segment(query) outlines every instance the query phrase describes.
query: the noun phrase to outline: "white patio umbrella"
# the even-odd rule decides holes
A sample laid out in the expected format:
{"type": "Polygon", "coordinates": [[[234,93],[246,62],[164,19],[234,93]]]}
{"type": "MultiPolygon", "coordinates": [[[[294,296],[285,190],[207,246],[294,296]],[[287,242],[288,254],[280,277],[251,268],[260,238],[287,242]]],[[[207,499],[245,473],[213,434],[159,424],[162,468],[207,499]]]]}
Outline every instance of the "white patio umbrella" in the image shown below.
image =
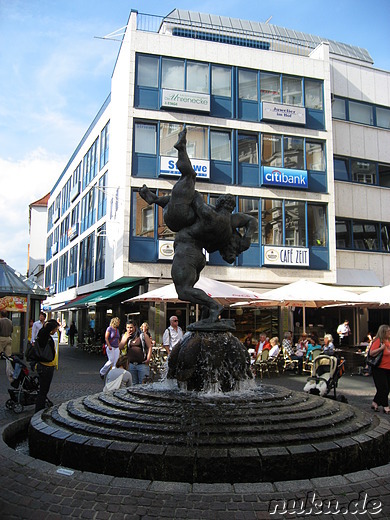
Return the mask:
{"type": "MultiPolygon", "coordinates": [[[[230,284],[218,281],[202,276],[201,277],[194,287],[201,289],[207,294],[222,305],[229,305],[236,302],[243,301],[253,301],[261,299],[261,295],[250,290],[241,288],[230,284]]],[[[170,302],[177,302],[181,301],[178,297],[174,283],[145,293],[134,297],[127,300],[121,303],[126,303],[139,301],[170,302]]]]}
{"type": "Polygon", "coordinates": [[[361,304],[378,305],[390,305],[390,284],[381,288],[377,288],[367,292],[359,295],[361,304]]]}
{"type": "Polygon", "coordinates": [[[264,293],[260,295],[260,300],[247,303],[251,306],[286,306],[303,307],[303,331],[306,332],[305,311],[305,307],[317,308],[329,305],[356,302],[360,301],[360,296],[352,292],[303,279],[298,281],[264,293]]]}

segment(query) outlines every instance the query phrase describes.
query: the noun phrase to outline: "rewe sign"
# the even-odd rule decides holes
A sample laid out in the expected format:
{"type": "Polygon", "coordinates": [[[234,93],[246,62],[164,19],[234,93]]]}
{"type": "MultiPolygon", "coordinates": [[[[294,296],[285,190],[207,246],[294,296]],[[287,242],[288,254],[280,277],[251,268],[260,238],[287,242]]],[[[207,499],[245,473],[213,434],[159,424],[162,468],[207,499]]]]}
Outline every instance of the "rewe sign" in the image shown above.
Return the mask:
{"type": "MultiPolygon", "coordinates": [[[[170,157],[166,157],[160,156],[160,175],[181,176],[180,172],[176,166],[177,159],[170,157]]],[[[191,163],[193,168],[196,173],[197,178],[208,179],[210,178],[210,165],[209,161],[197,159],[191,159],[191,163]]]]}

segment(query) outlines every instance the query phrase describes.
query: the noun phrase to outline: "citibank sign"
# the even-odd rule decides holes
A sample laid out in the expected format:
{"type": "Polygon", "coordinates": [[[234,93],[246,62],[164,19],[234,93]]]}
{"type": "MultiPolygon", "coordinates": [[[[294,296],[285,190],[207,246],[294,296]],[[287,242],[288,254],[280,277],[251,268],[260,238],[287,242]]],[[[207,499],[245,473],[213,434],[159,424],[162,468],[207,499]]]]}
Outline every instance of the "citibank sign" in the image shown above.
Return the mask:
{"type": "Polygon", "coordinates": [[[308,176],[307,171],[303,170],[294,170],[282,168],[276,168],[265,166],[263,168],[263,178],[262,185],[268,185],[285,187],[292,188],[299,188],[304,189],[308,188],[308,176]]]}

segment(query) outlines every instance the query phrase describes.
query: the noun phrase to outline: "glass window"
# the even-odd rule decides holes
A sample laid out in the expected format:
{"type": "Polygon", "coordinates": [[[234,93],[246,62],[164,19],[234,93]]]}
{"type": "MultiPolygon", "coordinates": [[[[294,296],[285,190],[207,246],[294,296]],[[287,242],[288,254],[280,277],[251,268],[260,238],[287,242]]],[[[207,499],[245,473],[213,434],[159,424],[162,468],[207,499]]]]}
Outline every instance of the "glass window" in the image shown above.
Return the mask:
{"type": "Polygon", "coordinates": [[[153,154],[154,156],[156,153],[156,140],[157,130],[156,125],[151,124],[139,123],[135,123],[134,128],[135,135],[134,140],[134,151],[137,153],[153,154]]]}
{"type": "Polygon", "coordinates": [[[351,249],[351,225],[350,221],[346,220],[336,219],[335,227],[336,229],[336,248],[341,249],[351,249]]]}
{"type": "Polygon", "coordinates": [[[266,72],[260,72],[260,100],[268,102],[280,103],[281,99],[280,80],[280,75],[266,72]]]}
{"type": "Polygon", "coordinates": [[[370,184],[376,184],[376,164],[367,161],[357,160],[352,160],[351,162],[352,180],[355,182],[370,184]]]}
{"type": "Polygon", "coordinates": [[[48,288],[50,287],[51,283],[51,265],[47,265],[45,269],[45,287],[48,288]]]}
{"type": "Polygon", "coordinates": [[[231,97],[231,68],[224,67],[212,65],[212,79],[211,90],[212,94],[218,96],[231,97]]]}
{"type": "Polygon", "coordinates": [[[58,260],[55,260],[52,265],[52,284],[54,284],[57,282],[58,278],[58,260]]]}
{"type": "Polygon", "coordinates": [[[100,143],[100,168],[101,170],[108,161],[109,143],[109,128],[110,122],[108,122],[101,132],[100,143]]]}
{"type": "Polygon", "coordinates": [[[323,93],[322,82],[320,81],[305,79],[304,83],[305,85],[305,106],[308,108],[322,110],[323,108],[323,93]]]}
{"type": "Polygon", "coordinates": [[[76,273],[77,273],[77,263],[78,249],[78,245],[76,245],[70,249],[69,264],[69,275],[76,273]]]}
{"type": "MultiPolygon", "coordinates": [[[[239,197],[238,201],[239,207],[238,211],[252,216],[258,220],[259,218],[259,198],[249,198],[239,197]]],[[[251,243],[259,243],[259,231],[258,226],[256,232],[252,235],[251,243]]],[[[245,231],[243,228],[240,232],[244,235],[245,231]]]]}
{"type": "Polygon", "coordinates": [[[374,251],[379,249],[378,234],[378,230],[377,225],[373,223],[369,223],[354,221],[352,225],[353,231],[353,237],[354,249],[363,250],[367,250],[374,251]]]}
{"type": "Polygon", "coordinates": [[[187,125],[187,152],[189,157],[192,158],[208,160],[209,158],[208,130],[209,128],[205,127],[187,125]]]}
{"type": "Polygon", "coordinates": [[[381,224],[381,250],[383,251],[390,252],[390,224],[381,224]]]}
{"type": "Polygon", "coordinates": [[[79,264],[80,268],[79,273],[79,285],[84,285],[93,282],[94,274],[94,232],[87,237],[80,243],[80,253],[79,264]]]}
{"type": "Polygon", "coordinates": [[[346,120],[346,107],[345,100],[340,98],[334,98],[332,101],[332,117],[338,119],[346,120]]]}
{"type": "Polygon", "coordinates": [[[187,62],[187,79],[186,90],[192,92],[206,93],[207,95],[209,92],[209,65],[207,64],[191,62],[187,62]]]}
{"type": "Polygon", "coordinates": [[[105,264],[105,254],[106,232],[106,226],[105,224],[97,229],[96,250],[96,255],[95,276],[95,280],[99,280],[104,278],[105,264]]]}
{"type": "Polygon", "coordinates": [[[283,214],[282,201],[271,199],[261,199],[262,231],[262,245],[283,245],[283,214]]]}
{"type": "Polygon", "coordinates": [[[291,169],[304,169],[304,139],[297,137],[284,137],[284,167],[291,169]]]}
{"type": "Polygon", "coordinates": [[[376,110],[377,126],[380,127],[390,129],[390,109],[382,108],[377,106],[376,110]]]}
{"type": "Polygon", "coordinates": [[[246,70],[240,69],[238,77],[239,87],[239,98],[242,99],[257,101],[257,92],[258,88],[257,86],[258,76],[257,72],[253,71],[246,70]]]}
{"type": "MultiPolygon", "coordinates": [[[[175,233],[171,231],[165,223],[163,216],[163,208],[157,206],[157,216],[158,220],[157,227],[157,235],[159,240],[174,240],[175,237],[175,233]]],[[[171,192],[159,190],[158,195],[160,197],[169,196],[171,192]]]]}
{"type": "Polygon", "coordinates": [[[306,205],[305,202],[293,201],[286,200],[285,203],[285,245],[290,246],[301,246],[306,247],[306,242],[305,209],[306,205]]]}
{"type": "Polygon", "coordinates": [[[349,120],[355,122],[369,125],[373,125],[373,107],[367,104],[351,101],[349,101],[349,120]]]}
{"type": "Polygon", "coordinates": [[[334,157],[334,176],[335,180],[346,181],[350,180],[349,179],[349,169],[348,165],[349,163],[348,159],[338,158],[339,157],[334,157]]]}
{"type": "Polygon", "coordinates": [[[283,75],[282,80],[283,104],[299,106],[303,106],[302,89],[302,79],[297,77],[283,75]]]}
{"type": "Polygon", "coordinates": [[[238,159],[240,164],[241,163],[258,164],[258,140],[257,136],[253,135],[238,134],[238,159]]]}
{"type": "Polygon", "coordinates": [[[174,145],[177,141],[179,132],[182,130],[183,126],[182,124],[170,123],[160,123],[160,155],[163,156],[173,157],[177,158],[177,151],[174,147],[174,145]]]}
{"type": "Polygon", "coordinates": [[[318,204],[311,204],[309,203],[307,207],[308,231],[308,245],[310,246],[325,247],[327,244],[327,219],[326,206],[318,204]]]}
{"type": "Polygon", "coordinates": [[[306,169],[316,171],[325,171],[326,169],[325,162],[324,143],[320,142],[306,141],[306,169]]]}
{"type": "Polygon", "coordinates": [[[138,86],[158,88],[158,80],[159,62],[159,58],[155,56],[138,56],[137,82],[138,86]]]}
{"type": "Polygon", "coordinates": [[[184,90],[184,60],[179,60],[166,58],[162,58],[162,88],[180,90],[184,90]]]}
{"type": "Polygon", "coordinates": [[[282,136],[278,135],[262,134],[261,138],[262,140],[262,155],[261,164],[265,166],[282,167],[282,136]]]}
{"type": "Polygon", "coordinates": [[[211,131],[210,134],[211,159],[214,160],[227,161],[231,161],[231,152],[230,137],[230,133],[224,132],[211,131]]]}
{"type": "Polygon", "coordinates": [[[379,185],[383,187],[390,187],[390,165],[386,164],[379,164],[378,167],[379,181],[379,185]]]}
{"type": "Polygon", "coordinates": [[[132,208],[133,237],[134,236],[152,238],[154,237],[154,206],[150,205],[140,197],[138,192],[134,192],[134,202],[132,208]]]}

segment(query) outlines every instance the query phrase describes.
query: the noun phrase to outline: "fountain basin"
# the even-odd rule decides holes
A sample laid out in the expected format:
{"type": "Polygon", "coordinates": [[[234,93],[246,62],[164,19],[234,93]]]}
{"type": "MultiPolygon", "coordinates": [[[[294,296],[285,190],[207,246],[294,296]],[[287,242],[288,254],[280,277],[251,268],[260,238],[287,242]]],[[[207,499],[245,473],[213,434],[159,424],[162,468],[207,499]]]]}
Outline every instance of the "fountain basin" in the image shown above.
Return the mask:
{"type": "Polygon", "coordinates": [[[379,465],[389,460],[390,424],[378,416],[367,416],[349,405],[323,398],[268,385],[264,385],[242,393],[204,394],[159,388],[157,384],[120,390],[107,394],[102,393],[75,399],[36,414],[31,421],[29,429],[29,441],[30,455],[56,464],[81,470],[142,479],[185,482],[222,483],[273,481],[309,478],[351,472],[379,465]]]}

